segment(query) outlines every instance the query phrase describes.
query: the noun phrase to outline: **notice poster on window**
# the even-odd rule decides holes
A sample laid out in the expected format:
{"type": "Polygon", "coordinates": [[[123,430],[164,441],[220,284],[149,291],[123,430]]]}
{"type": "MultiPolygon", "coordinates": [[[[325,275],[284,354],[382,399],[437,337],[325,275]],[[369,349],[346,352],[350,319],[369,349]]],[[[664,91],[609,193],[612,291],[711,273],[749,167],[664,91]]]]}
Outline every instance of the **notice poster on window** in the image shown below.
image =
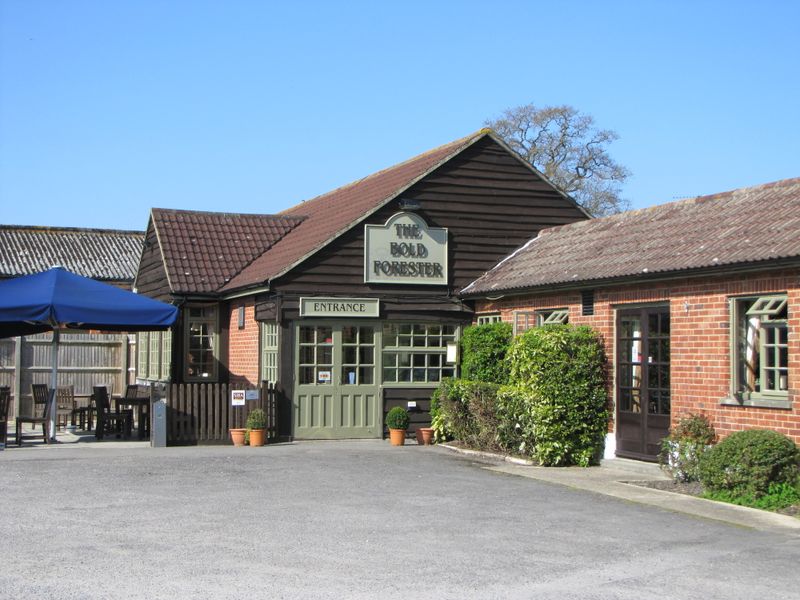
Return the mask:
{"type": "Polygon", "coordinates": [[[231,390],[231,406],[241,406],[245,405],[246,391],[244,390],[231,390]]]}
{"type": "Polygon", "coordinates": [[[319,371],[318,374],[318,382],[321,383],[330,383],[331,379],[331,371],[319,371]]]}

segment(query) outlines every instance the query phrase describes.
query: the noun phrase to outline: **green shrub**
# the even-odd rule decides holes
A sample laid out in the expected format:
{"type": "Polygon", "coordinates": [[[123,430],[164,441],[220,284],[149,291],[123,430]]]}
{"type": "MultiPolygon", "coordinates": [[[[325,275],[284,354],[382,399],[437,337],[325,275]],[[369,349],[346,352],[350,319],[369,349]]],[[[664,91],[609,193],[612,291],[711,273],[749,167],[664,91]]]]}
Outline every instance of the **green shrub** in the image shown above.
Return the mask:
{"type": "Polygon", "coordinates": [[[800,474],[800,452],[795,443],[788,438],[774,431],[768,430],[748,430],[733,433],[701,456],[699,466],[699,477],[707,492],[714,494],[725,492],[732,498],[751,498],[755,501],[768,494],[772,484],[782,484],[795,485],[800,474]]]}
{"type": "Polygon", "coordinates": [[[557,466],[575,464],[583,466],[599,462],[601,456],[608,424],[607,397],[605,385],[604,357],[601,344],[596,333],[587,326],[554,325],[529,330],[515,339],[509,352],[510,366],[510,383],[531,392],[529,416],[536,457],[542,465],[557,466]]]}
{"type": "Polygon", "coordinates": [[[255,429],[266,429],[267,420],[265,412],[259,408],[251,410],[247,417],[246,422],[246,426],[248,430],[255,429]]]}
{"type": "Polygon", "coordinates": [[[800,503],[800,491],[796,485],[791,485],[787,483],[771,483],[766,494],[759,497],[749,494],[742,496],[737,495],[725,490],[714,492],[704,492],[703,497],[714,500],[766,510],[774,511],[800,503]]]}
{"type": "Polygon", "coordinates": [[[461,374],[464,379],[491,383],[504,384],[508,383],[509,368],[506,356],[511,344],[513,332],[510,324],[498,322],[473,326],[466,328],[463,333],[461,340],[461,374]]]}
{"type": "Polygon", "coordinates": [[[407,411],[403,407],[396,406],[389,410],[386,417],[386,424],[389,429],[394,429],[407,430],[409,423],[409,416],[407,411]]]}
{"type": "Polygon", "coordinates": [[[439,443],[451,440],[453,436],[451,431],[447,425],[444,412],[441,408],[440,396],[443,394],[448,394],[452,379],[446,377],[434,391],[431,397],[430,407],[431,427],[434,431],[434,442],[439,443]]]}
{"type": "Polygon", "coordinates": [[[449,379],[443,381],[438,390],[438,406],[439,418],[436,423],[431,423],[436,433],[439,427],[453,438],[463,442],[471,447],[481,449],[496,449],[497,421],[495,406],[498,386],[490,383],[469,381],[461,379],[449,379]]]}
{"type": "Polygon", "coordinates": [[[498,390],[496,411],[498,423],[497,430],[497,440],[500,447],[511,453],[525,456],[534,457],[535,451],[534,425],[532,418],[534,401],[533,394],[528,390],[515,386],[503,386],[498,390]]]}
{"type": "Polygon", "coordinates": [[[675,481],[686,482],[698,480],[699,476],[698,469],[700,456],[707,451],[716,439],[715,430],[707,418],[703,415],[690,414],[680,420],[676,426],[662,442],[662,448],[659,458],[661,468],[671,476],[675,481]]]}

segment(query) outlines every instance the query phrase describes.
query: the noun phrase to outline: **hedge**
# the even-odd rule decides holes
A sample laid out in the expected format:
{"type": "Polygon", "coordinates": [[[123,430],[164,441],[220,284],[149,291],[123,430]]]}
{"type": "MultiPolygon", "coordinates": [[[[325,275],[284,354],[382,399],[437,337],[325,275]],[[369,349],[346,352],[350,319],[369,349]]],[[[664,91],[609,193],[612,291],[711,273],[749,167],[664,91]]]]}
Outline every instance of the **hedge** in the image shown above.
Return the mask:
{"type": "Polygon", "coordinates": [[[498,322],[473,326],[466,328],[461,339],[461,372],[463,379],[500,384],[507,384],[509,375],[509,365],[506,358],[513,336],[512,328],[510,324],[498,322]]]}
{"type": "Polygon", "coordinates": [[[552,325],[529,330],[515,339],[509,352],[511,384],[530,393],[522,418],[523,427],[530,428],[529,436],[535,445],[535,456],[542,465],[558,466],[574,464],[584,466],[598,463],[601,457],[608,425],[607,395],[605,384],[604,356],[598,335],[588,326],[552,325]]]}

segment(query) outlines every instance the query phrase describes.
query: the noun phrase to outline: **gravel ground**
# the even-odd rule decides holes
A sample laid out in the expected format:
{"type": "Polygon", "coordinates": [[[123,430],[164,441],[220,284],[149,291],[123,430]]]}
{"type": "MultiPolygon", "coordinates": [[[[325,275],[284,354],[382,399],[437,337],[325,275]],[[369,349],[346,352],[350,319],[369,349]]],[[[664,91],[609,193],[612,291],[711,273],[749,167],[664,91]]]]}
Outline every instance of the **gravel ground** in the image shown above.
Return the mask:
{"type": "Polygon", "coordinates": [[[155,449],[63,448],[0,451],[0,487],[4,490],[0,531],[6,550],[0,569],[0,598],[240,598],[245,592],[269,598],[586,598],[611,599],[671,598],[797,599],[797,565],[800,560],[800,538],[748,530],[534,480],[502,474],[443,449],[415,446],[392,448],[385,441],[309,443],[253,448],[212,447],[155,449]]]}

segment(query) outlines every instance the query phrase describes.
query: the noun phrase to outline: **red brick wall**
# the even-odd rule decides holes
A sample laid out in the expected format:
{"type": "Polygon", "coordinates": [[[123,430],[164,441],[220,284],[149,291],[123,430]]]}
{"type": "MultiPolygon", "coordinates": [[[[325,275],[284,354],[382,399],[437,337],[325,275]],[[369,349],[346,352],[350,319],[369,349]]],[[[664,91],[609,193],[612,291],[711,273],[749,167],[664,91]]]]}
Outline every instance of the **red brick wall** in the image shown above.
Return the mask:
{"type": "Polygon", "coordinates": [[[259,325],[255,318],[255,309],[254,300],[250,298],[231,302],[229,313],[229,341],[228,354],[230,381],[230,385],[257,385],[259,380],[259,325]],[[238,322],[239,307],[243,304],[245,308],[245,327],[240,330],[238,322]]]}
{"type": "MultiPolygon", "coordinates": [[[[669,303],[671,319],[671,388],[672,404],[671,419],[673,426],[686,412],[702,413],[709,417],[722,438],[731,432],[749,428],[770,428],[787,435],[800,444],[800,270],[794,269],[724,277],[701,277],[656,283],[599,288],[595,290],[595,315],[588,317],[581,316],[581,292],[512,296],[493,301],[482,300],[476,303],[476,313],[501,312],[503,321],[514,324],[514,310],[536,310],[569,307],[569,323],[590,325],[601,334],[609,360],[614,357],[614,330],[615,308],[647,303],[669,303]],[[721,405],[720,400],[730,396],[731,377],[729,297],[740,295],[752,295],[770,292],[787,292],[789,323],[789,398],[792,402],[791,410],[721,405]]],[[[610,370],[609,385],[610,398],[614,398],[613,370],[610,370]]]]}

